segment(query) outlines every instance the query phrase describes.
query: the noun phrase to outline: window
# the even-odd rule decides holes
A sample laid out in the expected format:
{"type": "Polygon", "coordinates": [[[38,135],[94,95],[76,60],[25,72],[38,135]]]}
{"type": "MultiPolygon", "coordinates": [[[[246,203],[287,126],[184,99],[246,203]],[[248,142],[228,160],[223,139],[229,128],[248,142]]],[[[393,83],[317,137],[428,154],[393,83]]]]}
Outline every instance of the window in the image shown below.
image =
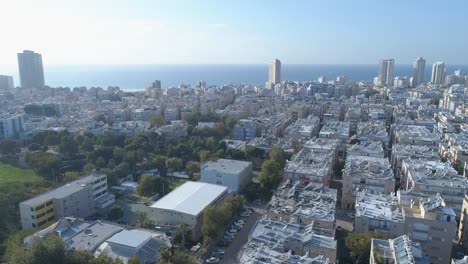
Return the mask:
{"type": "Polygon", "coordinates": [[[54,202],[50,201],[46,203],[46,206],[48,206],[52,204],[54,202]]]}

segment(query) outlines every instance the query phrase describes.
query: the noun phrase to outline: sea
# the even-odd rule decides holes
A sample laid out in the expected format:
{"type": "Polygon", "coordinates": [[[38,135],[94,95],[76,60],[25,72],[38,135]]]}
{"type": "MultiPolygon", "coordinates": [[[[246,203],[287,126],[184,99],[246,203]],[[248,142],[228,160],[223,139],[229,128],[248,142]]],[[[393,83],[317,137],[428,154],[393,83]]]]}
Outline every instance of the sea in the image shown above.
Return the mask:
{"type": "MultiPolygon", "coordinates": [[[[168,65],[156,64],[147,64],[143,65],[44,65],[46,85],[53,87],[76,87],[80,86],[93,87],[100,87],[117,86],[126,91],[140,91],[147,87],[155,80],[161,80],[163,88],[176,87],[181,84],[193,85],[200,81],[206,81],[207,85],[241,84],[264,85],[268,78],[268,65],[264,64],[235,65],[229,64],[190,64],[182,65],[172,64],[168,65]]],[[[315,80],[321,76],[325,76],[328,80],[332,80],[341,75],[347,76],[351,81],[371,81],[378,73],[378,65],[374,64],[339,65],[323,64],[282,64],[281,79],[293,81],[306,81],[315,80]]],[[[396,64],[394,70],[394,76],[412,76],[412,65],[396,64]]],[[[0,67],[0,75],[13,75],[15,85],[19,85],[18,69],[11,67],[0,67]]],[[[468,65],[447,65],[448,74],[459,68],[468,74],[468,65]]],[[[431,74],[431,67],[426,64],[425,81],[429,81],[431,74]]]]}

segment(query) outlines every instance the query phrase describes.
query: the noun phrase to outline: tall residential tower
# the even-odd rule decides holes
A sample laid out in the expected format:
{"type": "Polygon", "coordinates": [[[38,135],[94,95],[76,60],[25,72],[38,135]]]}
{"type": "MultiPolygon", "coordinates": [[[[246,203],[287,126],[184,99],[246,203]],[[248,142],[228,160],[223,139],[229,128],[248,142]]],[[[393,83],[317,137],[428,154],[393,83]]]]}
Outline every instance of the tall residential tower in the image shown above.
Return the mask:
{"type": "Polygon", "coordinates": [[[388,86],[393,86],[394,76],[393,78],[394,66],[394,59],[384,59],[380,61],[379,80],[380,82],[385,84],[388,86]]]}
{"type": "Polygon", "coordinates": [[[33,52],[34,51],[24,50],[23,53],[18,53],[18,61],[20,77],[21,87],[26,88],[34,88],[41,87],[45,85],[43,67],[41,54],[33,52]]]}
{"type": "Polygon", "coordinates": [[[414,63],[413,66],[413,74],[412,87],[417,87],[419,84],[424,83],[424,78],[425,66],[426,62],[424,58],[420,57],[418,57],[414,63]]]}
{"type": "Polygon", "coordinates": [[[433,64],[432,69],[431,83],[436,84],[444,84],[445,82],[446,72],[446,68],[444,62],[437,62],[433,64]]]}
{"type": "Polygon", "coordinates": [[[280,60],[276,59],[274,61],[270,63],[269,68],[269,82],[275,85],[279,83],[280,83],[281,79],[280,77],[281,73],[281,64],[280,60]]]}

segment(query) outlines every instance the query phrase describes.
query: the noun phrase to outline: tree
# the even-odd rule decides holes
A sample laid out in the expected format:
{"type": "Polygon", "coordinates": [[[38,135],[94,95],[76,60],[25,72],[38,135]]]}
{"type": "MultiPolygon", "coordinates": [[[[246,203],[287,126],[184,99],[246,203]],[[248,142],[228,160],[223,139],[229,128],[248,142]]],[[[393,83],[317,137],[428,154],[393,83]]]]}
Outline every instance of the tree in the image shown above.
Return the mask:
{"type": "Polygon", "coordinates": [[[176,249],[170,250],[169,248],[165,247],[161,247],[160,250],[161,252],[161,256],[157,263],[158,264],[195,264],[199,263],[194,259],[194,257],[185,251],[180,249],[176,249]]]}
{"type": "Polygon", "coordinates": [[[137,215],[137,226],[139,227],[146,228],[150,227],[154,225],[153,221],[150,219],[149,218],[147,213],[145,212],[138,212],[137,215]]]}
{"type": "Polygon", "coordinates": [[[136,191],[139,196],[143,196],[148,197],[152,196],[158,193],[162,195],[164,195],[164,193],[168,191],[168,182],[164,179],[165,178],[146,175],[145,175],[141,177],[138,185],[136,191]]]}
{"type": "Polygon", "coordinates": [[[179,245],[185,248],[187,244],[187,239],[191,238],[190,237],[191,230],[190,230],[188,225],[184,223],[181,223],[178,228],[175,234],[174,233],[173,243],[177,245],[179,245]]]}
{"type": "Polygon", "coordinates": [[[210,152],[206,150],[201,150],[201,152],[200,150],[198,154],[199,156],[200,162],[202,162],[202,163],[208,160],[210,155],[210,152]]]}
{"type": "Polygon", "coordinates": [[[12,140],[5,139],[5,140],[0,141],[0,153],[4,155],[13,154],[14,154],[17,152],[17,148],[16,141],[12,140]]]}
{"type": "Polygon", "coordinates": [[[94,164],[90,163],[86,163],[83,168],[83,171],[87,174],[91,173],[95,168],[96,168],[94,164]]]}
{"type": "Polygon", "coordinates": [[[139,260],[138,256],[135,255],[133,256],[128,260],[127,264],[140,264],[140,260],[139,260]]]}
{"type": "Polygon", "coordinates": [[[186,165],[186,171],[192,179],[195,173],[199,173],[200,171],[200,164],[198,162],[189,161],[186,165]]]}
{"type": "Polygon", "coordinates": [[[346,237],[345,244],[349,251],[351,256],[355,259],[355,263],[368,263],[370,257],[371,243],[371,238],[384,238],[384,237],[373,232],[367,233],[351,233],[346,237]]]}
{"type": "Polygon", "coordinates": [[[183,164],[183,163],[182,159],[174,157],[166,160],[166,165],[167,169],[171,172],[178,171],[182,168],[183,164]]]}
{"type": "Polygon", "coordinates": [[[64,181],[66,182],[70,182],[75,180],[79,178],[80,176],[80,174],[78,172],[74,171],[68,171],[64,173],[64,181]]]}
{"type": "Polygon", "coordinates": [[[281,169],[280,164],[272,160],[267,160],[263,162],[259,179],[260,188],[261,188],[263,194],[267,196],[272,193],[270,192],[275,189],[281,181],[282,177],[281,176],[281,169]]]}
{"type": "Polygon", "coordinates": [[[457,172],[459,175],[463,175],[464,171],[464,166],[460,160],[458,160],[454,163],[453,167],[457,172]]]}
{"type": "Polygon", "coordinates": [[[26,160],[38,174],[54,181],[56,176],[60,167],[61,163],[60,159],[55,155],[43,152],[37,152],[33,153],[27,153],[26,160]]]}
{"type": "Polygon", "coordinates": [[[108,216],[113,220],[117,220],[123,217],[124,215],[124,213],[121,207],[122,206],[117,205],[113,205],[115,206],[112,206],[109,212],[108,216]]]}
{"type": "Polygon", "coordinates": [[[161,115],[155,115],[150,117],[150,123],[152,127],[154,127],[158,128],[164,125],[166,122],[163,116],[161,115]]]}
{"type": "Polygon", "coordinates": [[[285,157],[285,153],[284,153],[283,149],[276,147],[274,147],[269,151],[269,155],[270,159],[280,164],[281,167],[284,167],[286,159],[285,157]]]}
{"type": "Polygon", "coordinates": [[[68,156],[73,156],[77,154],[78,150],[78,146],[71,136],[65,136],[60,139],[59,148],[60,153],[61,153],[68,156]]]}

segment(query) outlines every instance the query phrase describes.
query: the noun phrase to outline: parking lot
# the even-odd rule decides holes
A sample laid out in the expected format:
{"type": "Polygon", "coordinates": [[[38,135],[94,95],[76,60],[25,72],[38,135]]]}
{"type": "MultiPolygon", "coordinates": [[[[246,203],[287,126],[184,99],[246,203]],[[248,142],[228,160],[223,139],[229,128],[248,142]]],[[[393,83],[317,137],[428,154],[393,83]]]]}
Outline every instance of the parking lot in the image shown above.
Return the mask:
{"type": "Polygon", "coordinates": [[[229,245],[225,247],[221,247],[217,246],[216,249],[220,249],[224,250],[224,258],[220,259],[219,263],[224,264],[230,264],[235,263],[237,255],[247,241],[249,233],[257,221],[261,216],[260,212],[255,211],[248,217],[238,217],[238,219],[242,219],[245,223],[241,229],[237,233],[234,238],[229,244],[229,245]]]}

